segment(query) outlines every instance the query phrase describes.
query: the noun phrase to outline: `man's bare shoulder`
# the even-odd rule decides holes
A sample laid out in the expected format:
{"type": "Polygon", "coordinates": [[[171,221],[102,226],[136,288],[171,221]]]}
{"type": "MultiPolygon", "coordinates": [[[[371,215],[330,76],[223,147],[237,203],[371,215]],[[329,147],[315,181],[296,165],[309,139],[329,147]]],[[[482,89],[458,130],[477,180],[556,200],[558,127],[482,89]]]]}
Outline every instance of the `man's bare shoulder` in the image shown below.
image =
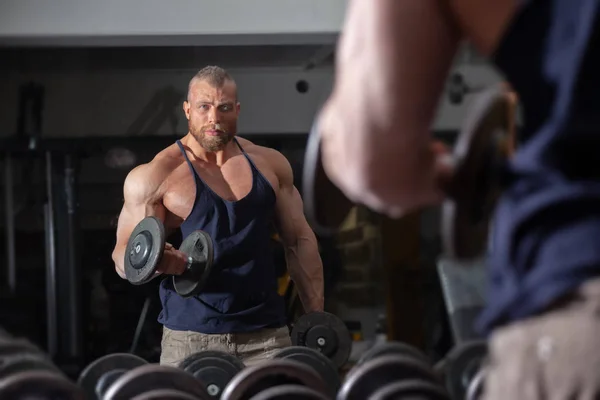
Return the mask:
{"type": "Polygon", "coordinates": [[[293,172],[289,160],[280,152],[276,149],[255,144],[246,139],[239,138],[238,140],[240,144],[250,156],[258,157],[266,163],[283,183],[293,182],[293,172]]]}
{"type": "Polygon", "coordinates": [[[160,188],[174,170],[184,162],[184,158],[176,145],[174,144],[160,151],[152,160],[147,163],[141,164],[132,169],[126,177],[124,186],[126,192],[137,192],[141,196],[146,197],[152,193],[160,192],[160,188]]]}

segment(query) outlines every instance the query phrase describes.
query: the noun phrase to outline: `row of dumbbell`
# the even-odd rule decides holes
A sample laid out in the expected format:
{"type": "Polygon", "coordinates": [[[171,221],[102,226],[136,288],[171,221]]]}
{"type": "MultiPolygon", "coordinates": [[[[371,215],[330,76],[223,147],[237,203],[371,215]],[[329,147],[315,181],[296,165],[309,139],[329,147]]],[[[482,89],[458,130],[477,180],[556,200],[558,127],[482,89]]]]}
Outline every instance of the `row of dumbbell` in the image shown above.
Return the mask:
{"type": "Polygon", "coordinates": [[[41,399],[189,399],[275,399],[279,398],[298,399],[387,399],[418,395],[425,399],[476,399],[482,382],[479,365],[485,354],[485,343],[468,343],[455,347],[443,364],[434,367],[420,351],[403,343],[390,342],[379,345],[369,350],[343,379],[332,361],[314,349],[296,346],[282,350],[273,359],[248,368],[238,359],[224,352],[208,351],[197,353],[185,359],[177,368],[151,364],[137,356],[129,354],[111,354],[100,358],[86,367],[75,384],[64,376],[40,350],[27,341],[2,335],[0,339],[0,398],[24,398],[31,395],[41,399]]]}

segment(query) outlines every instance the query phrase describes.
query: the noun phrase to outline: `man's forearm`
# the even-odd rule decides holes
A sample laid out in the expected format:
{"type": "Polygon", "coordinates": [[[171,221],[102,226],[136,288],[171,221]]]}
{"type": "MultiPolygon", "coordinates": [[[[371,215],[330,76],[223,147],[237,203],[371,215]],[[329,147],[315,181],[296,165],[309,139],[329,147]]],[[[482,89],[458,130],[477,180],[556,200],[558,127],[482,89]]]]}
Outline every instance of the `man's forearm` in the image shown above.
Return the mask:
{"type": "Polygon", "coordinates": [[[287,266],[290,276],[296,286],[299,296],[304,308],[305,312],[318,311],[323,311],[324,307],[324,291],[323,268],[316,240],[300,239],[296,246],[287,247],[285,251],[287,266]]]}

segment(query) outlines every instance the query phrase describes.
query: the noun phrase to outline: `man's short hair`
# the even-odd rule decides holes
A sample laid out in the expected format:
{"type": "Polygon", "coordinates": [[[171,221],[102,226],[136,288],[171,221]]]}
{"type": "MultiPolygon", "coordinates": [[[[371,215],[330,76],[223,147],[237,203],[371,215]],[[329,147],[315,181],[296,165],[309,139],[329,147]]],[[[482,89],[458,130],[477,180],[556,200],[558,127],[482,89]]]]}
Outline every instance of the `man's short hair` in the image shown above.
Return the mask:
{"type": "MultiPolygon", "coordinates": [[[[198,71],[192,78],[189,83],[188,88],[188,101],[192,85],[197,81],[205,81],[212,86],[217,88],[221,88],[226,82],[231,82],[235,84],[235,81],[229,73],[224,69],[220,67],[210,65],[212,66],[207,66],[198,71]]],[[[237,92],[236,95],[237,98],[237,92]]]]}

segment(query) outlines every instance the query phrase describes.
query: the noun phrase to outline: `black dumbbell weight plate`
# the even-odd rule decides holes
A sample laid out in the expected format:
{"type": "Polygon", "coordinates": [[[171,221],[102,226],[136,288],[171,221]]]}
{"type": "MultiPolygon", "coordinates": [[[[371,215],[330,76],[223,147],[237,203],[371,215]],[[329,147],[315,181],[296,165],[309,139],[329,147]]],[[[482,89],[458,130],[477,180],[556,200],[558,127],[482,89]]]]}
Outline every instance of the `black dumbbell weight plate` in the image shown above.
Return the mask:
{"type": "Polygon", "coordinates": [[[251,400],[328,400],[332,398],[324,395],[321,393],[309,387],[298,385],[281,385],[264,390],[250,399],[251,400]]]}
{"type": "Polygon", "coordinates": [[[134,397],[130,400],[198,400],[195,396],[176,390],[170,389],[157,389],[134,397]]]}
{"type": "Polygon", "coordinates": [[[466,121],[453,149],[454,167],[454,174],[451,185],[446,189],[449,195],[442,205],[442,235],[445,254],[453,258],[460,259],[472,259],[483,255],[488,243],[489,222],[498,198],[507,181],[506,165],[510,156],[510,144],[512,128],[509,124],[511,120],[509,115],[513,106],[512,98],[505,85],[496,85],[476,97],[473,108],[468,112],[466,121]]]}
{"type": "Polygon", "coordinates": [[[446,366],[445,370],[446,382],[446,386],[450,392],[453,398],[457,398],[464,399],[471,381],[477,374],[482,366],[487,355],[487,342],[482,340],[476,340],[462,343],[452,348],[446,357],[446,366]]]}
{"type": "Polygon", "coordinates": [[[332,314],[325,312],[311,312],[300,317],[294,324],[291,334],[291,338],[293,346],[305,346],[317,350],[333,361],[333,362],[339,369],[346,363],[350,355],[352,343],[350,332],[342,320],[332,314]]]}
{"type": "Polygon", "coordinates": [[[312,369],[308,366],[297,361],[280,359],[273,359],[262,363],[247,367],[241,371],[229,382],[224,391],[221,400],[249,400],[263,391],[276,386],[285,385],[297,385],[309,387],[327,397],[329,389],[321,377],[312,369]]]}
{"type": "Polygon", "coordinates": [[[305,213],[312,228],[321,235],[329,235],[336,232],[344,221],[354,205],[329,179],[325,173],[322,163],[321,144],[320,135],[318,131],[318,119],[315,119],[307,142],[303,167],[303,198],[305,206],[305,213]]]}
{"type": "Polygon", "coordinates": [[[388,342],[380,343],[373,346],[362,355],[357,362],[357,366],[365,362],[380,356],[396,354],[409,356],[415,359],[423,362],[429,366],[430,362],[425,354],[415,347],[406,343],[395,341],[390,341],[388,342]]]}
{"type": "Polygon", "coordinates": [[[318,375],[322,377],[324,381],[329,387],[330,396],[335,396],[341,383],[337,367],[330,359],[318,351],[307,347],[299,346],[292,346],[283,349],[277,352],[274,357],[276,359],[289,359],[301,362],[312,368],[318,375]]]}
{"type": "Polygon", "coordinates": [[[165,243],[166,239],[164,226],[158,218],[150,216],[143,219],[134,229],[130,237],[125,251],[124,262],[126,279],[131,283],[137,285],[146,283],[155,277],[155,273],[164,253],[165,243]]]}
{"type": "Polygon", "coordinates": [[[212,270],[213,258],[213,245],[211,237],[205,232],[198,230],[193,232],[184,239],[179,250],[191,257],[194,261],[186,271],[181,275],[173,275],[173,284],[176,291],[181,297],[190,297],[200,294],[212,270]]]}
{"type": "Polygon", "coordinates": [[[23,354],[21,355],[15,355],[8,357],[3,357],[0,361],[0,380],[4,379],[8,376],[28,371],[46,371],[55,373],[60,375],[61,373],[59,369],[47,358],[46,358],[41,354],[37,355],[33,354],[23,354]]]}
{"type": "Polygon", "coordinates": [[[148,362],[140,357],[127,353],[114,353],[99,358],[91,363],[80,373],[77,383],[85,392],[88,399],[100,399],[106,391],[108,387],[116,378],[124,373],[140,366],[148,364],[148,362]]]}
{"type": "Polygon", "coordinates": [[[196,353],[186,358],[179,364],[179,368],[191,374],[204,384],[208,393],[212,396],[218,398],[220,397],[225,387],[234,376],[245,367],[242,361],[230,354],[222,351],[209,350],[196,353]]]}
{"type": "Polygon", "coordinates": [[[404,355],[388,355],[375,358],[360,365],[355,366],[347,375],[337,395],[337,400],[362,400],[367,399],[377,390],[387,384],[397,381],[402,381],[416,379],[440,384],[439,383],[432,369],[412,357],[404,355]]]}
{"type": "Polygon", "coordinates": [[[6,377],[0,381],[0,399],[49,399],[72,400],[82,400],[86,399],[85,395],[81,389],[77,385],[61,375],[47,371],[25,371],[6,377]]]}
{"type": "Polygon", "coordinates": [[[470,381],[465,398],[465,400],[478,400],[482,398],[484,392],[485,384],[485,380],[487,375],[487,371],[485,367],[481,367],[475,375],[470,381]]]}
{"type": "Polygon", "coordinates": [[[163,389],[171,389],[195,396],[199,400],[213,400],[204,387],[205,386],[190,374],[176,367],[164,366],[152,364],[148,364],[136,368],[120,376],[107,390],[103,400],[128,400],[132,398],[154,390],[163,389]]]}
{"type": "Polygon", "coordinates": [[[449,395],[444,388],[437,384],[431,382],[419,380],[407,380],[388,383],[375,391],[369,400],[394,400],[398,399],[425,400],[450,400],[449,395]]]}

